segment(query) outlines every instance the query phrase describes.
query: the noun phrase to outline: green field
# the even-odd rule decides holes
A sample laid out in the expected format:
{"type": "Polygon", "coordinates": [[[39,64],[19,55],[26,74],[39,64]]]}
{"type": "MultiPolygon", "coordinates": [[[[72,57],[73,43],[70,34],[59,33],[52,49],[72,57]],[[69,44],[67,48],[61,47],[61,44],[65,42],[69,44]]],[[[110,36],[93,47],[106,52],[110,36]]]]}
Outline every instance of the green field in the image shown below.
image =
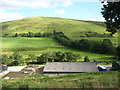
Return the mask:
{"type": "Polygon", "coordinates": [[[103,41],[103,39],[110,39],[114,46],[117,46],[118,44],[118,38],[106,38],[94,37],[76,37],[72,38],[74,37],[70,38],[74,40],[86,39],[94,41],[103,41]]]}
{"type": "Polygon", "coordinates": [[[19,37],[3,37],[2,40],[3,38],[2,47],[3,45],[2,50],[3,48],[2,52],[3,54],[7,54],[11,55],[14,51],[19,51],[21,55],[22,54],[24,57],[28,57],[29,54],[33,54],[38,56],[44,52],[58,51],[65,52],[71,51],[73,52],[81,55],[81,59],[77,61],[83,61],[85,56],[89,56],[90,60],[93,61],[95,59],[102,61],[110,61],[115,59],[110,59],[110,57],[114,57],[112,55],[98,54],[97,53],[85,52],[73,49],[68,48],[61,45],[53,40],[54,39],[48,38],[35,38],[19,37]]]}
{"type": "Polygon", "coordinates": [[[118,88],[119,86],[118,76],[118,72],[116,71],[112,71],[110,72],[100,72],[84,73],[76,74],[61,76],[54,76],[50,77],[52,76],[35,75],[31,75],[27,77],[26,77],[23,79],[16,79],[2,80],[2,85],[3,89],[6,88],[19,88],[20,85],[26,85],[30,87],[28,88],[107,88],[105,89],[110,88],[118,88]]]}
{"type": "Polygon", "coordinates": [[[33,38],[19,37],[3,37],[2,40],[3,40],[2,45],[3,51],[5,49],[9,49],[7,50],[12,49],[19,49],[30,48],[30,49],[34,48],[38,48],[38,49],[42,47],[42,48],[53,47],[64,47],[60,45],[52,39],[50,38],[33,38]]]}

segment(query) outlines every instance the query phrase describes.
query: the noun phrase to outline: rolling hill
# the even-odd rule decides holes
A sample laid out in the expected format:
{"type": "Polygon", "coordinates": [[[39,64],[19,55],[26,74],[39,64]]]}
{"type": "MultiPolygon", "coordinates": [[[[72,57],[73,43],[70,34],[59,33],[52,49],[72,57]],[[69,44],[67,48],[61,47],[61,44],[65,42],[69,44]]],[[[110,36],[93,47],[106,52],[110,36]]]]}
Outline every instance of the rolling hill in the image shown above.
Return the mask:
{"type": "MultiPolygon", "coordinates": [[[[30,17],[22,19],[18,20],[5,22],[2,23],[2,31],[3,33],[1,34],[6,35],[4,34],[11,36],[9,35],[14,35],[16,33],[26,33],[30,31],[31,32],[43,32],[41,33],[48,32],[53,32],[53,30],[60,31],[61,31],[67,35],[69,37],[74,37],[82,35],[85,35],[86,32],[91,31],[98,32],[103,34],[104,33],[108,33],[105,30],[105,24],[102,22],[88,21],[76,20],[63,18],[51,17],[30,17]]],[[[117,36],[116,34],[115,36],[117,36]]]]}
{"type": "MultiPolygon", "coordinates": [[[[84,38],[97,41],[101,41],[105,38],[94,37],[88,38],[90,37],[80,37],[80,35],[85,35],[86,32],[91,31],[99,33],[107,33],[105,30],[105,24],[102,22],[85,21],[79,20],[75,20],[62,18],[50,17],[28,17],[30,18],[26,18],[18,20],[5,22],[2,23],[2,34],[5,35],[11,36],[15,34],[16,33],[28,33],[29,31],[32,32],[53,32],[53,30],[60,31],[62,31],[64,34],[72,39],[77,40],[77,39],[79,40],[83,38],[84,38]]],[[[83,59],[86,55],[89,56],[90,60],[94,60],[96,58],[103,61],[104,60],[112,60],[109,58],[114,56],[112,55],[108,55],[93,53],[89,52],[85,52],[77,50],[72,49],[67,47],[62,46],[62,45],[51,38],[46,38],[48,37],[42,38],[37,38],[19,37],[3,37],[2,40],[4,41],[0,42],[0,44],[2,44],[3,45],[1,54],[7,54],[11,55],[14,51],[18,51],[25,57],[26,57],[30,54],[39,55],[44,52],[55,51],[61,51],[63,52],[72,51],[81,55],[82,58],[78,61],[84,60],[83,59]]],[[[112,44],[117,45],[117,38],[107,38],[109,39],[114,43],[112,44]]],[[[114,35],[117,36],[117,35],[118,34],[114,35]]]]}

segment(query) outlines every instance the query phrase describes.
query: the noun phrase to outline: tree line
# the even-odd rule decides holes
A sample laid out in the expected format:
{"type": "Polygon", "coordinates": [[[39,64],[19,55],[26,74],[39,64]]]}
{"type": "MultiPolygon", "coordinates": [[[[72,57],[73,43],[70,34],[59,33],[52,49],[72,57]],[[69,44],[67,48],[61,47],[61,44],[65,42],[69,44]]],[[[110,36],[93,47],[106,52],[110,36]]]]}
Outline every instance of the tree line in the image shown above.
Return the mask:
{"type": "Polygon", "coordinates": [[[83,51],[94,52],[104,54],[113,54],[111,55],[116,54],[116,49],[113,45],[111,41],[108,39],[103,39],[103,41],[96,41],[84,39],[78,40],[72,40],[66,36],[61,32],[54,32],[53,38],[60,43],[65,46],[67,46],[71,48],[77,49],[83,51]]]}
{"type": "Polygon", "coordinates": [[[2,64],[5,64],[9,66],[15,66],[25,63],[27,64],[32,63],[36,63],[41,64],[47,62],[74,62],[81,58],[80,54],[76,54],[72,52],[66,52],[55,51],[51,52],[45,52],[38,56],[32,54],[28,55],[28,57],[27,58],[23,58],[23,57],[19,52],[15,52],[11,55],[3,54],[2,57],[2,64]]]}
{"type": "Polygon", "coordinates": [[[101,34],[96,32],[89,31],[85,34],[87,38],[88,37],[114,37],[112,36],[108,33],[101,34]]]}
{"type": "Polygon", "coordinates": [[[46,33],[48,32],[44,33],[40,32],[37,33],[30,32],[26,33],[18,33],[20,34],[16,33],[15,33],[14,37],[51,37],[52,35],[52,33],[46,33]]]}
{"type": "MultiPolygon", "coordinates": [[[[53,33],[47,32],[41,33],[43,32],[32,33],[34,32],[28,32],[26,33],[15,33],[12,37],[52,37],[53,35],[53,33]]],[[[112,36],[108,33],[101,34],[96,32],[89,31],[87,32],[86,32],[84,36],[79,36],[82,37],[114,37],[112,36]]],[[[3,37],[10,37],[8,34],[4,34],[3,37]]]]}

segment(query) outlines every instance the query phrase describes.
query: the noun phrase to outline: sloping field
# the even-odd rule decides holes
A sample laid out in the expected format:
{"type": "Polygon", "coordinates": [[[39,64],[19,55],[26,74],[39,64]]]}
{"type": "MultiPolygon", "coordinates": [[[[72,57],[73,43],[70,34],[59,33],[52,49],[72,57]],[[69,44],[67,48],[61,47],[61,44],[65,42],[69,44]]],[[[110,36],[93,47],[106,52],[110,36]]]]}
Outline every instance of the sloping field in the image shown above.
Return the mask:
{"type": "Polygon", "coordinates": [[[2,45],[3,51],[5,49],[9,49],[7,50],[12,49],[20,49],[18,50],[22,49],[21,50],[26,48],[27,49],[28,48],[33,49],[31,48],[36,48],[36,49],[47,47],[45,48],[50,47],[64,47],[62,46],[53,40],[54,39],[48,38],[32,38],[18,37],[4,37],[2,38],[3,42],[2,40],[2,45]]]}
{"type": "MultiPolygon", "coordinates": [[[[90,31],[92,31],[100,33],[106,33],[105,28],[105,24],[102,22],[87,21],[75,20],[63,18],[49,17],[28,17],[30,18],[26,18],[19,20],[4,22],[2,23],[2,27],[3,35],[14,35],[16,33],[26,33],[30,31],[33,32],[43,32],[41,33],[48,32],[53,32],[53,30],[60,31],[62,31],[66,35],[70,37],[78,36],[83,35],[87,32],[90,31]]],[[[118,34],[114,35],[117,36],[117,35],[118,34]]]]}
{"type": "Polygon", "coordinates": [[[2,47],[3,51],[2,49],[2,54],[6,54],[11,55],[13,52],[18,51],[25,57],[28,57],[29,54],[38,55],[38,57],[41,53],[46,52],[58,51],[65,52],[71,52],[71,51],[73,52],[81,55],[81,59],[78,61],[83,61],[85,56],[89,56],[90,60],[93,61],[95,59],[104,61],[105,60],[109,60],[107,61],[112,60],[108,58],[113,57],[112,55],[96,54],[97,53],[85,52],[73,49],[68,48],[61,45],[53,40],[54,39],[48,38],[35,38],[19,37],[4,37],[2,38],[3,40],[2,47]]]}

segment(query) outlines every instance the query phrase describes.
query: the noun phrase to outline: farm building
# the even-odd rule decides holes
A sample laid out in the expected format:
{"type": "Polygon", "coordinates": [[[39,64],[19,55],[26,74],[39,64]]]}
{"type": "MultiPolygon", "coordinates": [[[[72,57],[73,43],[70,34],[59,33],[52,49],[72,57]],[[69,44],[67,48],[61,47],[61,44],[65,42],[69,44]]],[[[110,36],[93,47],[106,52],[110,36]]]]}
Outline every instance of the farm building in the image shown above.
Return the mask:
{"type": "Polygon", "coordinates": [[[46,63],[46,64],[43,70],[43,75],[57,75],[72,74],[76,73],[91,72],[97,72],[98,70],[97,65],[96,67],[96,63],[92,62],[50,62],[46,63]]]}

